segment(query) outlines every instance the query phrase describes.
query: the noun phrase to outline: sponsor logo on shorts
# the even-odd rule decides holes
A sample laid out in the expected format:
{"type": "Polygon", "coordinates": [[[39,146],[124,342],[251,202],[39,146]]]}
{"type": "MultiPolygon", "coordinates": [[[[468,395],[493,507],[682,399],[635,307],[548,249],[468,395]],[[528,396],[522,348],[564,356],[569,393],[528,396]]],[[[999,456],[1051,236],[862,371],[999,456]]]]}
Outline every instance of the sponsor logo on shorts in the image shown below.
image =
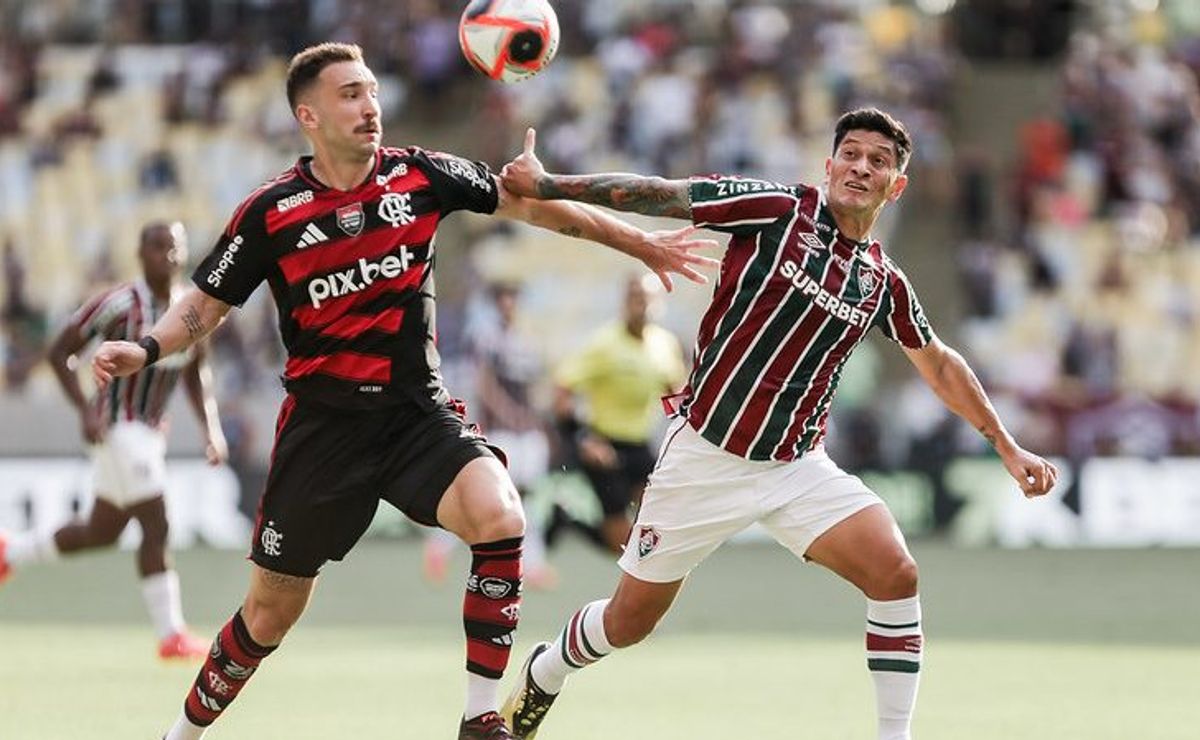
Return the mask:
{"type": "Polygon", "coordinates": [[[638,552],[639,558],[644,558],[651,554],[658,546],[661,539],[660,535],[654,527],[644,525],[639,527],[638,538],[638,552]]]}
{"type": "Polygon", "coordinates": [[[263,549],[266,555],[273,556],[279,556],[281,553],[281,543],[284,535],[273,528],[274,522],[271,520],[263,530],[260,538],[263,549]]]}

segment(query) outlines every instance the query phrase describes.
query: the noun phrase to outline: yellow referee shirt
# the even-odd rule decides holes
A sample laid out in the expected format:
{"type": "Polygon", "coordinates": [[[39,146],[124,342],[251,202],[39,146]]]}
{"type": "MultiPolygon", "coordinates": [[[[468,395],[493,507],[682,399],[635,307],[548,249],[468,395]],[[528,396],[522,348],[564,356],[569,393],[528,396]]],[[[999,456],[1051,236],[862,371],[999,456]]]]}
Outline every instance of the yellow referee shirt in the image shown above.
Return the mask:
{"type": "Polygon", "coordinates": [[[613,440],[634,443],[645,442],[653,432],[661,406],[659,402],[661,396],[679,388],[687,377],[680,342],[671,332],[654,325],[645,326],[641,339],[632,336],[621,321],[601,328],[581,351],[563,361],[555,375],[556,382],[585,398],[590,407],[590,428],[613,440]]]}

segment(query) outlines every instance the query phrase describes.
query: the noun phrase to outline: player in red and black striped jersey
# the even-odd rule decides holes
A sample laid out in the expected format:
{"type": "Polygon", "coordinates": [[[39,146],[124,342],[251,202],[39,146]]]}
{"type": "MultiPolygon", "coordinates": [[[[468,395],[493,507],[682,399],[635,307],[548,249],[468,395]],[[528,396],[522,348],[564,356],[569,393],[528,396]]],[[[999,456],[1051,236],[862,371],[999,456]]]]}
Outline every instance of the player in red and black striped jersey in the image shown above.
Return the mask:
{"type": "Polygon", "coordinates": [[[186,347],[215,328],[232,306],[241,304],[262,281],[271,287],[288,356],[284,380],[288,393],[280,412],[270,469],[254,532],[251,587],[243,606],[219,634],[167,740],[197,739],[231,702],[259,663],[278,645],[306,607],[320,567],[328,560],[341,560],[366,529],[381,497],[419,523],[448,529],[472,546],[473,560],[462,612],[467,641],[468,694],[459,739],[502,740],[511,736],[496,714],[496,686],[507,664],[519,612],[523,518],[519,498],[501,463],[443,388],[434,338],[434,237],[440,220],[457,209],[500,215],[605,244],[640,259],[669,284],[669,271],[703,282],[695,267],[711,261],[690,252],[712,243],[691,238],[689,230],[647,234],[591,207],[521,199],[505,191],[485,164],[415,148],[383,148],[377,83],[356,45],[322,44],[295,55],[288,72],[287,99],[314,152],[250,196],[236,211],[221,239],[193,276],[195,285],[140,343],[108,342],[97,353],[92,366],[100,384],[134,372],[186,347]]]}
{"type": "Polygon", "coordinates": [[[867,661],[876,685],[880,740],[907,740],[916,693],[922,639],[915,564],[889,511],[876,495],[829,460],[822,445],[829,410],[844,363],[872,326],[900,345],[919,372],[949,408],[974,425],[992,445],[1027,497],[1043,495],[1055,484],[1057,472],[1051,463],[1021,448],[1006,431],[976,377],[960,355],[935,337],[907,278],[869,234],[883,208],[904,192],[911,141],[902,124],[878,109],[860,109],[839,118],[822,188],[724,176],[673,180],[624,174],[560,176],[546,174],[533,150],[534,131],[528,132],[525,152],[501,171],[504,186],[527,197],[577,200],[650,215],[690,219],[696,225],[731,234],[713,299],[699,326],[693,370],[620,563],[625,572],[613,599],[591,603],[576,613],[554,645],[539,644],[503,711],[518,738],[532,738],[569,674],[645,637],[670,607],[688,572],[724,541],[754,521],[761,524],[795,554],[828,567],[867,595],[867,661]]]}
{"type": "Polygon", "coordinates": [[[90,399],[84,394],[73,359],[97,339],[134,341],[143,337],[184,290],[177,277],[187,258],[187,234],[179,222],[153,222],[142,228],[138,253],[143,277],[108,289],[84,303],[71,317],[49,348],[48,359],[70,403],[79,414],[82,435],[92,457],[95,502],[85,520],[69,523],[51,532],[29,532],[16,536],[5,547],[0,535],[0,581],[8,565],[53,560],[61,556],[114,545],[130,520],[137,520],[142,534],[136,557],[145,604],[159,639],[159,656],[166,658],[199,658],[207,655],[207,644],[188,633],[183,617],[178,576],[170,566],[168,547],[168,522],[164,500],[166,439],[163,424],[167,403],[180,377],[184,380],[190,403],[204,429],[208,461],[215,466],[226,458],[227,450],[209,380],[210,374],[201,346],[118,380],[90,399]]]}

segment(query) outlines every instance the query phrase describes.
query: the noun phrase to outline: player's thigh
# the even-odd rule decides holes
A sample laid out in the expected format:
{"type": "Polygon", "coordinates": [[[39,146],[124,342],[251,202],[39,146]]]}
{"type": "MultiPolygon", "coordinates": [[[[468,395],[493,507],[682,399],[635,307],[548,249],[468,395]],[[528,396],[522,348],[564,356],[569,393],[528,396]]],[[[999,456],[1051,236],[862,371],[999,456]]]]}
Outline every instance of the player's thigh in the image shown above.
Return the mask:
{"type": "Polygon", "coordinates": [[[523,510],[517,492],[500,461],[490,455],[473,458],[462,467],[439,501],[436,515],[438,524],[445,529],[457,535],[467,543],[473,544],[522,535],[524,527],[523,510]]]}
{"type": "Polygon", "coordinates": [[[117,508],[125,508],[162,495],[165,489],[166,476],[165,463],[166,440],[162,432],[139,421],[123,421],[115,424],[109,429],[104,441],[91,449],[96,497],[110,501],[117,508]]]}
{"type": "Polygon", "coordinates": [[[380,428],[387,420],[380,414],[331,413],[322,408],[294,401],[289,395],[282,410],[267,480],[258,508],[251,546],[251,561],[266,570],[295,577],[314,577],[327,560],[341,560],[367,529],[379,502],[375,482],[378,466],[375,460],[380,428]]]}
{"type": "Polygon", "coordinates": [[[810,560],[824,566],[853,584],[872,598],[882,599],[905,598],[915,592],[916,567],[900,530],[887,507],[882,502],[866,508],[843,520],[816,539],[808,549],[807,556],[810,560]]]}
{"type": "Polygon", "coordinates": [[[619,561],[620,568],[636,579],[653,583],[670,583],[680,581],[695,567],[727,540],[757,519],[761,514],[754,497],[755,476],[762,469],[722,450],[703,439],[685,423],[676,421],[670,429],[656,468],[650,477],[627,546],[619,561]]]}
{"type": "Polygon", "coordinates": [[[381,467],[383,498],[418,523],[428,526],[441,526],[471,543],[520,535],[523,530],[523,516],[517,492],[495,450],[474,426],[467,423],[454,405],[448,404],[429,410],[423,410],[388,430],[388,451],[381,467]]]}
{"type": "Polygon", "coordinates": [[[102,498],[96,498],[88,516],[87,525],[94,541],[114,543],[129,521],[129,512],[102,498]]]}
{"type": "Polygon", "coordinates": [[[844,471],[830,459],[822,447],[778,468],[764,481],[763,496],[769,512],[759,521],[775,539],[798,556],[806,557],[813,542],[835,526],[865,508],[883,502],[858,477],[844,471]]]}

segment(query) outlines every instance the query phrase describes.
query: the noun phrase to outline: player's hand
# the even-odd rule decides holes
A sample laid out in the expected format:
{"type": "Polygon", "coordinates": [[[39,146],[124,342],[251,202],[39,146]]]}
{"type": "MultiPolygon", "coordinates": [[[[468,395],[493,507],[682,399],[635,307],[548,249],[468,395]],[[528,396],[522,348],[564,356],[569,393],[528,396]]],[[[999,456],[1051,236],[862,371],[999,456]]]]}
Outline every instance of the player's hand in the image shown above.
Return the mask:
{"type": "Polygon", "coordinates": [[[106,388],[113,378],[128,376],[143,368],[146,361],[146,351],[136,343],[124,341],[106,341],[101,344],[93,359],[92,364],[93,375],[97,385],[101,389],[106,388]]]}
{"type": "Polygon", "coordinates": [[[208,463],[213,466],[217,466],[227,461],[229,456],[228,443],[223,433],[219,428],[209,433],[206,445],[206,456],[208,463]]]}
{"type": "Polygon", "coordinates": [[[103,416],[103,409],[90,405],[81,413],[81,433],[85,441],[89,444],[98,444],[104,440],[106,429],[103,416]]]}
{"type": "Polygon", "coordinates": [[[679,274],[695,283],[704,284],[708,282],[708,277],[699,272],[696,267],[719,267],[721,261],[692,253],[694,250],[716,248],[719,243],[710,239],[702,239],[692,237],[697,227],[691,225],[678,229],[644,233],[646,250],[638,255],[646,266],[657,275],[660,281],[668,292],[672,291],[674,286],[671,273],[679,274]]]}
{"type": "Polygon", "coordinates": [[[527,129],[523,152],[513,160],[502,168],[500,175],[501,183],[508,191],[523,197],[538,197],[537,190],[537,181],[546,175],[545,169],[535,153],[536,131],[532,127],[527,129]]]}
{"type": "Polygon", "coordinates": [[[1008,472],[1017,482],[1026,497],[1031,498],[1042,496],[1049,492],[1057,483],[1058,475],[1058,470],[1053,464],[1041,457],[1018,447],[1014,452],[1003,459],[1004,464],[1008,472]]]}
{"type": "Polygon", "coordinates": [[[609,442],[593,434],[587,434],[580,439],[578,444],[580,458],[583,463],[592,467],[611,469],[615,468],[618,462],[615,449],[609,442]]]}

